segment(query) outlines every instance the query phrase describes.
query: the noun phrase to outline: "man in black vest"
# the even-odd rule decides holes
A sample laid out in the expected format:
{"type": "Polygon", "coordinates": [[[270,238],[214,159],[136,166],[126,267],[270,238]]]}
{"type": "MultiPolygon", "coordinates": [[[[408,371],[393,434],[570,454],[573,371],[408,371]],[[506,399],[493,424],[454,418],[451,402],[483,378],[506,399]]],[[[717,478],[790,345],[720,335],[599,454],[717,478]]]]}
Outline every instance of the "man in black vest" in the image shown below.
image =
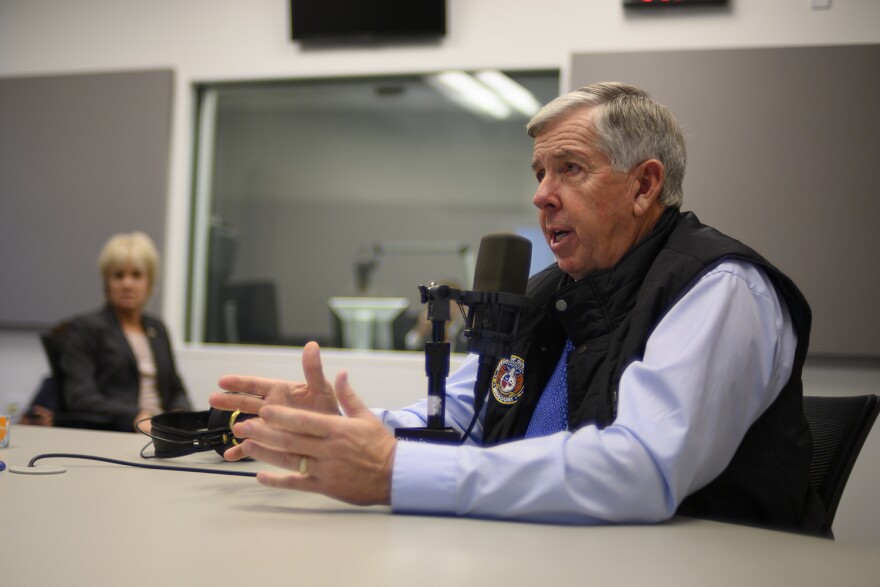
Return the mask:
{"type": "MultiPolygon", "coordinates": [[[[308,344],[303,353],[304,383],[289,383],[234,376],[220,379],[222,389],[256,394],[259,398],[219,394],[210,397],[213,407],[259,413],[262,419],[236,424],[235,433],[250,439],[227,452],[226,458],[254,457],[295,471],[289,474],[260,473],[259,480],[267,485],[320,492],[349,502],[390,504],[396,512],[451,514],[579,524],[657,522],[682,514],[818,534],[823,525],[823,509],[808,476],[811,442],[802,410],[801,372],[808,345],[811,319],[809,305],[792,282],[757,253],[680,211],[686,155],[681,129],[668,110],[639,88],[620,83],[599,83],[562,95],[537,113],[527,127],[535,142],[532,167],[539,186],[534,197],[543,233],[558,262],[531,278],[526,295],[531,299],[511,355],[498,361],[485,412],[464,446],[395,441],[389,429],[426,425],[426,402],[395,412],[368,410],[355,395],[342,372],[333,385],[324,377],[317,345],[308,344]]],[[[469,357],[447,383],[447,421],[464,431],[472,415],[476,357],[469,357]]]]}

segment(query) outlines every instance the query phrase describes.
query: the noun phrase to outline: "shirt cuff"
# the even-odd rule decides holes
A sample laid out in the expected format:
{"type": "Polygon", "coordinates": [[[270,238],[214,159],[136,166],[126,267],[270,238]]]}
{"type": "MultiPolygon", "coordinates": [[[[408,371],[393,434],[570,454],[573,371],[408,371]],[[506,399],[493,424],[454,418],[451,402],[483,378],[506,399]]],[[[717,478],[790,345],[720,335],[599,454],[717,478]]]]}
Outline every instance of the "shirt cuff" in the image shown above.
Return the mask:
{"type": "Polygon", "coordinates": [[[456,514],[456,467],[459,446],[413,441],[399,440],[396,446],[392,478],[391,506],[394,512],[410,513],[456,514]]]}

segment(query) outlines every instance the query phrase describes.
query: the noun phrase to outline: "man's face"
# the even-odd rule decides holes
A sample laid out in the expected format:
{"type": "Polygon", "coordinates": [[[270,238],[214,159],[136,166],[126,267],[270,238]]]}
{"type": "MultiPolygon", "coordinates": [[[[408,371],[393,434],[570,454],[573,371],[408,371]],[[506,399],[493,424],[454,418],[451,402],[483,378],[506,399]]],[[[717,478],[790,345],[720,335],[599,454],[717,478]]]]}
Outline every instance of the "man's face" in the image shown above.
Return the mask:
{"type": "Polygon", "coordinates": [[[584,107],[548,124],[535,139],[532,166],[539,184],[532,203],[538,208],[541,228],[561,270],[577,280],[593,272],[613,266],[642,236],[644,220],[636,214],[634,202],[639,189],[639,182],[634,173],[613,171],[608,158],[595,147],[591,109],[584,107]]]}

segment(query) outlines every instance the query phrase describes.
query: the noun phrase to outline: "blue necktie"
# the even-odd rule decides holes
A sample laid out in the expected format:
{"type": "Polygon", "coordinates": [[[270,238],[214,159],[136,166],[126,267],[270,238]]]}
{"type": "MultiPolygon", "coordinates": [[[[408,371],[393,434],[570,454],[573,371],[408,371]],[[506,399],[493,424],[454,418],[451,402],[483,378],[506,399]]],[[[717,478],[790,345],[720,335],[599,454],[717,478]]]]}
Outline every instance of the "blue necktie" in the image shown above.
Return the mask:
{"type": "Polygon", "coordinates": [[[525,438],[544,436],[566,429],[568,413],[567,396],[567,358],[570,352],[574,348],[571,341],[567,340],[561,356],[540,398],[526,432],[525,438]]]}

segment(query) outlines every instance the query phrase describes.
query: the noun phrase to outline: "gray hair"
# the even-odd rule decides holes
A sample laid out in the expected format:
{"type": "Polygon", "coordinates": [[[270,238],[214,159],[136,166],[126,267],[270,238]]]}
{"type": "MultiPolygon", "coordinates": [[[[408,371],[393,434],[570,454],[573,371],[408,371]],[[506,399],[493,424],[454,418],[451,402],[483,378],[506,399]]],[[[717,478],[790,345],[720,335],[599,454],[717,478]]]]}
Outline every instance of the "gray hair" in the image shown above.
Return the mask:
{"type": "Polygon", "coordinates": [[[684,137],[680,127],[670,111],[642,89],[622,82],[602,82],[580,88],[554,99],[535,114],[526,126],[529,135],[534,138],[550,123],[580,108],[595,108],[594,122],[597,146],[609,159],[613,170],[626,172],[647,159],[658,159],[665,167],[665,181],[658,200],[665,207],[680,208],[683,200],[682,186],[686,164],[686,150],[684,137]]]}

